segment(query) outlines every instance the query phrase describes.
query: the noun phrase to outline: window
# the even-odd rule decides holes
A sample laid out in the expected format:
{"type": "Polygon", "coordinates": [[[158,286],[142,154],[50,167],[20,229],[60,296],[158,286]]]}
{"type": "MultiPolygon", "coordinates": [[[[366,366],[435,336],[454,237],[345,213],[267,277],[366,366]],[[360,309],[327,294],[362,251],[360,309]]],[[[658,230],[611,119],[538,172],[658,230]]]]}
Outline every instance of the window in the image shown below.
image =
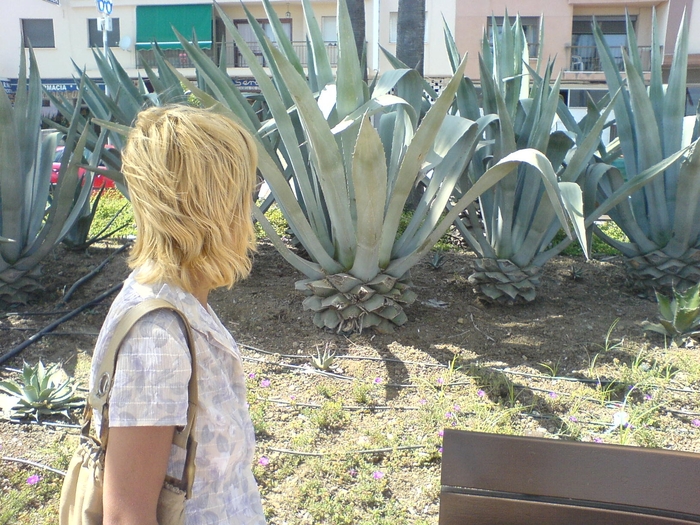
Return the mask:
{"type": "MultiPolygon", "coordinates": [[[[103,35],[102,30],[98,28],[98,19],[92,18],[88,20],[88,43],[89,47],[103,47],[103,35]]],[[[120,29],[119,18],[112,18],[112,30],[108,32],[108,47],[118,47],[120,40],[120,29]]]]}
{"type": "MultiPolygon", "coordinates": [[[[536,57],[538,53],[539,43],[539,35],[540,31],[539,27],[540,21],[540,17],[522,16],[520,20],[528,46],[529,57],[536,57]]],[[[492,24],[493,18],[489,17],[487,20],[487,34],[490,42],[492,45],[492,24]]],[[[499,35],[502,29],[504,21],[504,17],[495,17],[499,35]]],[[[517,17],[509,17],[509,24],[512,26],[515,22],[517,17]]]]}
{"type": "Polygon", "coordinates": [[[324,42],[328,43],[337,42],[337,16],[322,16],[322,34],[324,42]]]}
{"type": "Polygon", "coordinates": [[[608,93],[608,90],[596,90],[574,89],[568,90],[568,107],[573,108],[587,108],[589,97],[595,103],[599,105],[608,93]]]}
{"type": "Polygon", "coordinates": [[[22,32],[24,45],[29,48],[30,42],[32,47],[37,48],[55,48],[53,21],[52,19],[21,19],[22,32]]]}
{"type": "MultiPolygon", "coordinates": [[[[394,44],[397,42],[398,34],[398,12],[390,12],[389,31],[389,42],[394,44]]],[[[425,15],[425,22],[424,39],[424,43],[428,43],[428,14],[426,10],[425,15]]]]}
{"type": "MultiPolygon", "coordinates": [[[[249,48],[258,56],[258,60],[261,65],[266,65],[257,37],[253,29],[250,25],[247,19],[234,20],[234,25],[243,37],[249,48]]],[[[261,26],[266,36],[270,41],[275,42],[276,40],[272,26],[268,19],[258,19],[257,21],[261,26]]],[[[291,19],[280,19],[281,24],[287,37],[291,40],[292,32],[292,23],[291,19]]],[[[248,67],[245,58],[244,58],[236,46],[235,51],[235,67],[248,67]]]]}
{"type": "Polygon", "coordinates": [[[695,115],[699,104],[700,104],[700,86],[696,85],[691,85],[689,84],[686,88],[686,108],[685,115],[688,116],[695,115]]]}
{"type": "MultiPolygon", "coordinates": [[[[602,71],[599,57],[592,30],[592,24],[593,18],[589,16],[574,16],[572,26],[571,59],[570,70],[575,71],[602,71]]],[[[625,70],[622,56],[622,48],[626,46],[626,24],[624,16],[595,17],[595,18],[603,33],[606,41],[620,70],[625,70]]],[[[636,17],[631,17],[633,25],[636,17]]],[[[641,52],[646,51],[640,47],[641,52]]]]}

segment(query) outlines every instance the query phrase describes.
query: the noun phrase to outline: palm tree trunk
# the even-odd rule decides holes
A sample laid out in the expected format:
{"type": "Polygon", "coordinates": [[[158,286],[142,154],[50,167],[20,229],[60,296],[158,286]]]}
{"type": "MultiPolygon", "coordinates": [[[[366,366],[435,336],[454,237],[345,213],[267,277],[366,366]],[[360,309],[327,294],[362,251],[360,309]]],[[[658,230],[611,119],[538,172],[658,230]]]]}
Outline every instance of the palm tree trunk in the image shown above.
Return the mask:
{"type": "Polygon", "coordinates": [[[347,0],[347,5],[354,34],[355,41],[359,59],[361,64],[363,65],[365,81],[367,80],[367,75],[364,50],[365,50],[366,33],[365,22],[365,0],[347,0]]]}
{"type": "Polygon", "coordinates": [[[422,76],[423,72],[424,46],[425,22],[425,0],[399,0],[398,9],[398,17],[396,57],[410,67],[415,68],[422,76]]]}

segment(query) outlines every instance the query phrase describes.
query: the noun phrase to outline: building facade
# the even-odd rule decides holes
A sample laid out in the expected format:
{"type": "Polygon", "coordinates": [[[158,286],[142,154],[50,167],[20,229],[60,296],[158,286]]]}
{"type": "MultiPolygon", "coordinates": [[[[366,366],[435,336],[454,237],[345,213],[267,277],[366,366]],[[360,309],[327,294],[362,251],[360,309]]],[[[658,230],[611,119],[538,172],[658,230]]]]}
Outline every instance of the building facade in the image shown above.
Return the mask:
{"type": "MultiPolygon", "coordinates": [[[[171,63],[193,78],[195,71],[172,31],[173,26],[189,39],[195,36],[200,45],[218,61],[224,55],[230,77],[243,88],[255,86],[248,66],[210,0],[45,0],[4,1],[3,14],[7,17],[6,30],[0,33],[0,78],[7,92],[15,89],[19,66],[20,46],[31,41],[37,57],[42,78],[47,89],[69,95],[77,92],[76,67],[84,68],[90,77],[100,79],[92,54],[92,47],[103,48],[102,20],[96,4],[111,6],[111,26],[107,44],[131,77],[145,76],[144,64],[154,65],[152,43],[157,42],[171,63]]],[[[605,84],[591,30],[593,16],[601,24],[612,49],[619,50],[625,43],[625,11],[629,14],[637,33],[642,61],[648,68],[651,46],[652,11],[656,9],[656,25],[665,58],[663,67],[669,67],[683,10],[690,21],[689,101],[696,105],[700,87],[700,9],[693,9],[693,0],[487,0],[480,2],[449,0],[426,0],[426,17],[424,74],[439,84],[451,74],[443,37],[444,23],[451,29],[461,53],[469,53],[466,75],[479,84],[478,54],[485,30],[504,23],[505,15],[521,17],[534,67],[538,52],[555,60],[555,72],[561,72],[564,97],[571,107],[585,107],[588,93],[603,92],[605,84]],[[541,24],[546,38],[540,43],[541,24]]],[[[367,62],[371,77],[391,68],[380,48],[396,53],[398,0],[365,0],[367,62]]],[[[306,26],[300,0],[270,0],[303,63],[306,58],[306,26]]],[[[336,2],[332,0],[310,0],[332,60],[336,57],[336,2]]],[[[219,4],[255,51],[258,44],[239,0],[221,0],[219,4]]],[[[273,37],[261,0],[245,0],[245,5],[259,21],[269,36],[273,37]]],[[[258,59],[264,65],[264,57],[259,52],[258,59]]]]}

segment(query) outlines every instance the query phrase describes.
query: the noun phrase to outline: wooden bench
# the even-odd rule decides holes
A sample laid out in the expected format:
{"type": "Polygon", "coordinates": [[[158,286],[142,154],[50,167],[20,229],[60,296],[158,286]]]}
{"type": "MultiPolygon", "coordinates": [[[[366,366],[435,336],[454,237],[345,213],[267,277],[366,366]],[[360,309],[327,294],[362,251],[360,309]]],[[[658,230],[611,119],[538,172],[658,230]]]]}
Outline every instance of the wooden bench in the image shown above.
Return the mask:
{"type": "Polygon", "coordinates": [[[675,525],[700,523],[700,454],[653,449],[461,431],[446,429],[444,433],[439,525],[541,525],[550,524],[573,525],[675,525]]]}

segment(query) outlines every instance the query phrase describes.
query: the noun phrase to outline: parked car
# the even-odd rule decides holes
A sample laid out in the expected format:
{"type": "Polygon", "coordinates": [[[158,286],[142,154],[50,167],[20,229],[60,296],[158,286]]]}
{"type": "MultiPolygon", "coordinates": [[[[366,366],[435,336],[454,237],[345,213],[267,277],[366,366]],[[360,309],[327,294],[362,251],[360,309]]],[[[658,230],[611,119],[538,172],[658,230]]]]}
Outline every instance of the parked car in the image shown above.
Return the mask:
{"type": "MultiPolygon", "coordinates": [[[[58,146],[55,151],[55,155],[53,160],[51,178],[51,184],[55,185],[58,181],[59,172],[62,159],[65,148],[64,146],[58,146]]],[[[93,180],[93,189],[99,189],[103,187],[103,185],[107,188],[111,188],[115,187],[114,181],[100,174],[95,174],[93,180]]],[[[79,167],[78,170],[78,174],[81,179],[83,178],[86,172],[85,168],[79,167]]],[[[88,158],[90,154],[89,150],[84,150],[84,157],[88,158]]],[[[101,163],[99,167],[105,167],[101,163]]],[[[114,146],[108,145],[108,148],[114,146]]]]}

